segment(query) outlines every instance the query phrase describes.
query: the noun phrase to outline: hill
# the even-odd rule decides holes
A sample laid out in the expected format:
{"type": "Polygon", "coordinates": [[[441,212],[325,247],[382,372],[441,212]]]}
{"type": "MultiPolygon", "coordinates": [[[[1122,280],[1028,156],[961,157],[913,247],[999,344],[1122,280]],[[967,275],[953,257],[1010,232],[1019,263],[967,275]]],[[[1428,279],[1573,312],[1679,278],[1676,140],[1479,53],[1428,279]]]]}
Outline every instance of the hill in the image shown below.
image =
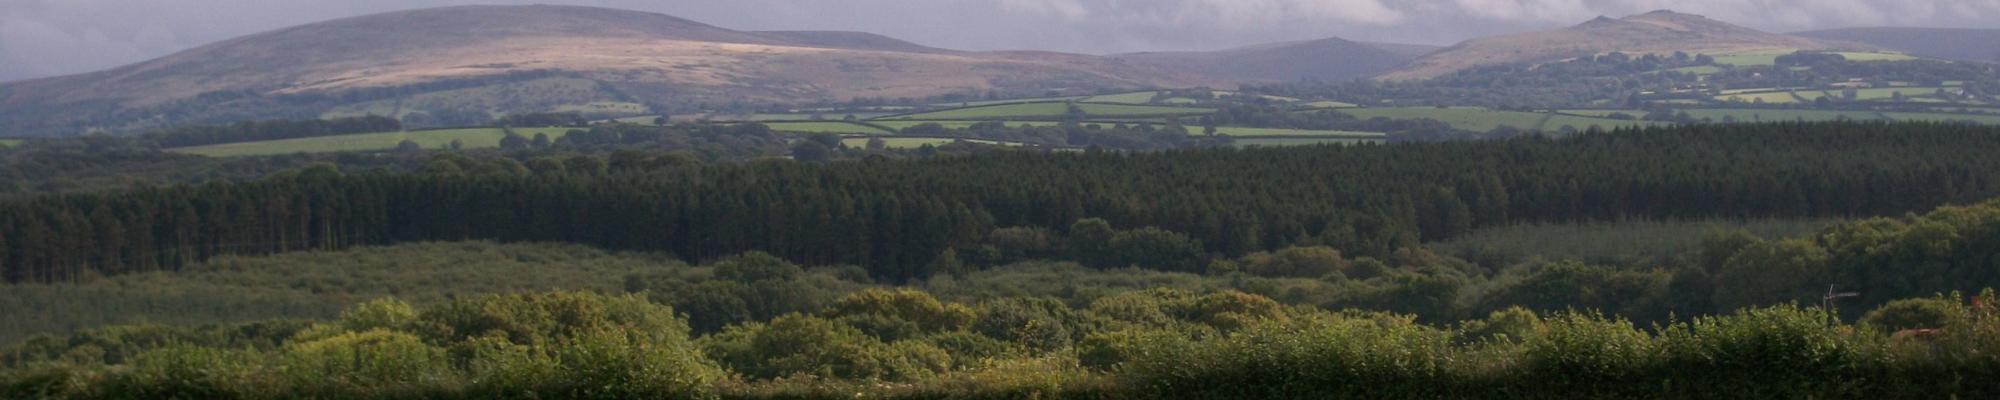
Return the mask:
{"type": "Polygon", "coordinates": [[[1879,27],[1875,28],[1853,28],[1794,33],[1795,35],[1819,39],[1863,43],[1917,56],[1952,60],[1995,63],[2000,63],[2000,29],[1969,29],[1879,27]]]}
{"type": "Polygon", "coordinates": [[[0,85],[0,130],[46,136],[101,130],[124,131],[171,123],[214,122],[252,118],[313,117],[340,109],[347,113],[460,115],[552,110],[610,102],[627,106],[749,102],[792,102],[866,97],[899,98],[983,90],[1042,91],[1202,85],[1210,82],[1185,73],[1133,65],[1102,57],[1042,52],[951,52],[869,34],[845,32],[741,32],[659,14],[600,8],[539,6],[462,6],[387,13],[322,22],[238,38],[107,71],[0,85]]]}
{"type": "Polygon", "coordinates": [[[1416,56],[1409,55],[1411,48],[1399,47],[1394,51],[1378,46],[1334,38],[1316,40],[1278,43],[1207,52],[1159,52],[1124,54],[1112,57],[1134,63],[1168,69],[1177,68],[1223,79],[1245,81],[1351,80],[1370,77],[1398,68],[1416,56]]]}
{"type": "Polygon", "coordinates": [[[795,44],[836,49],[886,51],[916,53],[953,53],[955,51],[925,46],[887,36],[864,32],[842,31],[763,31],[758,34],[795,44]]]}
{"type": "Polygon", "coordinates": [[[1545,62],[1611,52],[1642,53],[1669,53],[1679,51],[1691,53],[1719,54],[1750,51],[1795,50],[1870,49],[1870,46],[1763,32],[1695,15],[1663,10],[1617,19],[1602,17],[1565,29],[1505,35],[1470,40],[1417,59],[1409,66],[1381,76],[1385,80],[1427,79],[1478,66],[1545,62]]]}

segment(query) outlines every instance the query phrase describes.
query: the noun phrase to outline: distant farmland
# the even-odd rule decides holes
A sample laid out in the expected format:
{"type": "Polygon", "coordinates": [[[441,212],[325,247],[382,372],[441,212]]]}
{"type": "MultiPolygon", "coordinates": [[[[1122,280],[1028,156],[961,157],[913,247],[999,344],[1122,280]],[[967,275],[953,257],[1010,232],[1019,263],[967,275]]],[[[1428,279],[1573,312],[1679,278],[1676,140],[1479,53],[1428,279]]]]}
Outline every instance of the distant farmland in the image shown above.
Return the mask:
{"type": "Polygon", "coordinates": [[[805,133],[859,134],[864,135],[886,135],[895,133],[879,128],[855,123],[841,122],[765,122],[764,124],[774,131],[782,132],[805,133]]]}
{"type": "MultiPolygon", "coordinates": [[[[469,129],[372,133],[239,143],[169,149],[173,152],[218,157],[262,156],[301,153],[324,153],[392,150],[405,140],[410,140],[427,149],[445,149],[454,140],[460,141],[465,149],[497,148],[506,134],[499,128],[475,128],[469,129]]],[[[563,136],[572,128],[514,128],[514,132],[525,137],[532,137],[537,134],[546,134],[553,140],[563,136]]]]}
{"type": "Polygon", "coordinates": [[[1599,118],[1543,113],[1504,111],[1473,107],[1438,108],[1434,107],[1404,107],[1400,108],[1373,108],[1343,109],[1338,111],[1364,119],[1380,118],[1399,119],[1433,119],[1446,123],[1456,129],[1478,132],[1486,132],[1505,126],[1526,130],[1554,131],[1566,126],[1581,130],[1595,126],[1605,129],[1653,125],[1657,122],[1599,118]]]}
{"type": "Polygon", "coordinates": [[[1091,103],[1048,102],[974,107],[923,113],[885,118],[887,120],[980,120],[1017,118],[1022,119],[1044,119],[1061,117],[1067,114],[1072,103],[1087,115],[1102,117],[1143,116],[1201,115],[1215,112],[1211,109],[1136,105],[1091,103]]]}

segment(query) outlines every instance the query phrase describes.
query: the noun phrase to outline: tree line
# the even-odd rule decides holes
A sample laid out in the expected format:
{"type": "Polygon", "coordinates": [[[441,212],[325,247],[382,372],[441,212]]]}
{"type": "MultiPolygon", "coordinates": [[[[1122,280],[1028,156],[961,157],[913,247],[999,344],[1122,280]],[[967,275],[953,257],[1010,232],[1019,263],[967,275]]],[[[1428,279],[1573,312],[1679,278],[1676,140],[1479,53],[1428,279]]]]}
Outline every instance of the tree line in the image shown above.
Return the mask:
{"type": "Polygon", "coordinates": [[[1952,124],[1902,123],[1786,123],[1639,129],[1558,139],[1532,137],[1493,141],[1238,150],[1208,149],[1137,153],[1091,151],[1076,153],[1000,152],[975,156],[901,160],[878,157],[820,164],[778,160],[731,164],[694,164],[637,153],[536,160],[526,167],[498,168],[464,157],[435,160],[428,173],[345,173],[325,166],[260,181],[37,197],[0,203],[0,275],[10,282],[68,281],[95,275],[171,269],[222,254],[258,254],[405,242],[478,239],[585,243],[615,250],[666,251],[691,261],[759,250],[810,265],[860,264],[877,277],[897,281],[933,276],[948,252],[963,260],[996,248],[994,232],[1003,228],[1041,228],[1073,237],[1076,222],[1097,217],[1117,229],[1161,231],[1127,236],[1132,249],[1163,248],[1199,261],[1111,258],[1145,267],[1206,266],[1205,260],[1301,245],[1325,245],[1355,256],[1386,258],[1399,250],[1466,234],[1474,229],[1528,222],[1572,222],[1626,218],[1675,219],[1892,215],[2000,195],[2000,161],[1983,150],[2000,146],[2000,128],[1952,124]]]}
{"type": "Polygon", "coordinates": [[[144,138],[152,140],[162,147],[171,148],[314,137],[381,132],[402,131],[402,123],[393,117],[371,116],[330,119],[248,121],[225,125],[198,125],[163,129],[146,134],[144,138]]]}

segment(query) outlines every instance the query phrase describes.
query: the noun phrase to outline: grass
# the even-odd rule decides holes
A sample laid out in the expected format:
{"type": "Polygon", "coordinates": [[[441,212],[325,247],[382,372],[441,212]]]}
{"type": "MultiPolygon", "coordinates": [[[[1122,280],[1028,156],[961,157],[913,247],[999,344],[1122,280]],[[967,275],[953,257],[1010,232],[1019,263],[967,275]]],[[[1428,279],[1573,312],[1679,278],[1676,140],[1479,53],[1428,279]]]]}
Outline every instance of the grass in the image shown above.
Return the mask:
{"type": "Polygon", "coordinates": [[[1938,90],[1945,89],[1940,87],[1891,87],[1887,88],[1877,88],[1861,89],[1857,90],[1857,100],[1879,100],[1892,99],[1896,93],[1900,93],[1907,97],[1912,98],[1920,96],[1934,96],[1938,90]]]}
{"type": "Polygon", "coordinates": [[[1148,91],[1144,92],[1139,92],[1119,94],[1094,96],[1081,100],[1086,102],[1109,103],[1134,104],[1150,104],[1152,101],[1160,92],[1156,91],[1148,91]]]}
{"type": "Polygon", "coordinates": [[[853,115],[857,119],[862,120],[890,115],[893,114],[880,112],[864,113],[849,113],[830,112],[826,113],[764,113],[740,115],[712,115],[709,119],[715,121],[738,122],[789,121],[840,121],[849,115],[853,115]]]}
{"type": "Polygon", "coordinates": [[[1621,113],[1636,117],[1645,115],[1646,111],[1619,109],[1565,109],[1556,111],[1560,113],[1587,117],[1604,118],[1615,113],[1621,113]]]}
{"type": "Polygon", "coordinates": [[[909,115],[890,118],[904,120],[969,120],[1023,118],[1049,118],[1060,117],[1067,114],[1070,104],[1076,104],[1086,115],[1107,117],[1128,116],[1172,115],[1198,115],[1212,113],[1212,109],[1153,106],[1088,103],[1045,102],[964,108],[909,115]]]}
{"type": "Polygon", "coordinates": [[[1456,129],[1478,132],[1486,132],[1505,126],[1526,130],[1555,130],[1567,125],[1580,130],[1594,126],[1609,129],[1647,125],[1651,122],[1619,120],[1540,113],[1495,110],[1473,107],[1438,108],[1434,107],[1402,107],[1398,108],[1375,108],[1347,109],[1339,111],[1364,119],[1380,118],[1401,119],[1434,119],[1450,125],[1456,129]]]}
{"type": "Polygon", "coordinates": [[[1693,74],[1696,75],[1712,75],[1720,72],[1724,69],[1720,67],[1711,65],[1704,65],[1700,66],[1695,66],[1675,68],[1664,70],[1666,71],[1693,74]]]}
{"type": "Polygon", "coordinates": [[[1712,232],[1741,229],[1763,238],[1788,238],[1811,234],[1839,222],[1835,219],[1774,219],[1749,221],[1721,220],[1671,221],[1638,221],[1572,224],[1524,225],[1481,230],[1460,238],[1427,245],[1440,253],[1463,256],[1486,254],[1488,259],[1496,257],[1513,261],[1536,257],[1551,260],[1575,260],[1606,264],[1642,264],[1653,259],[1697,252],[1703,238],[1712,232]]]}
{"type": "MultiPolygon", "coordinates": [[[[899,130],[905,129],[919,125],[933,123],[941,125],[948,129],[968,129],[974,124],[988,121],[898,121],[890,120],[888,121],[871,121],[872,124],[899,130]]],[[[1053,126],[1058,123],[1043,121],[1003,121],[1005,125],[1010,127],[1031,126],[1053,126]]]]}
{"type": "Polygon", "coordinates": [[[582,104],[567,104],[558,106],[554,111],[559,112],[572,112],[588,114],[642,114],[652,111],[648,107],[642,104],[626,102],[595,101],[582,104]]]}
{"type": "Polygon", "coordinates": [[[1727,94],[1715,97],[1715,99],[1721,101],[1752,103],[1777,104],[1786,104],[1795,103],[1799,101],[1797,97],[1793,96],[1792,92],[1786,91],[1782,92],[1770,92],[1727,94]]]}
{"type": "Polygon", "coordinates": [[[850,138],[842,140],[843,145],[852,148],[866,148],[870,140],[879,139],[883,141],[887,149],[915,149],[926,145],[941,146],[961,141],[973,143],[1008,146],[1022,146],[1022,143],[977,139],[939,138],[913,137],[883,137],[879,138],[850,138]]]}
{"type": "Polygon", "coordinates": [[[1319,109],[1333,109],[1354,108],[1359,107],[1359,105],[1344,102],[1334,101],[1318,101],[1304,104],[1305,107],[1319,109]]]}
{"type": "Polygon", "coordinates": [[[813,122],[775,122],[763,123],[774,131],[800,133],[862,134],[867,135],[885,135],[894,133],[879,128],[855,123],[828,121],[817,121],[813,122]]]}
{"type": "MultiPolygon", "coordinates": [[[[1232,127],[1217,127],[1217,134],[1223,136],[1254,136],[1258,137],[1281,136],[1341,136],[1350,138],[1357,137],[1381,137],[1385,134],[1372,132],[1340,131],[1311,130],[1295,129],[1267,128],[1232,127]]],[[[1204,135],[1202,127],[1188,127],[1191,135],[1204,135]]]]}
{"type": "MultiPolygon", "coordinates": [[[[445,149],[454,140],[460,141],[465,149],[497,148],[505,134],[500,128],[473,128],[467,129],[373,133],[238,143],[170,149],[174,152],[214,157],[262,156],[301,153],[322,153],[376,151],[392,150],[404,140],[413,141],[427,149],[445,149]]],[[[537,134],[546,134],[552,139],[558,139],[567,133],[571,128],[514,128],[517,134],[527,137],[532,137],[537,134]]]]}
{"type": "Polygon", "coordinates": [[[1255,138],[1235,139],[1234,144],[1237,148],[1266,147],[1300,146],[1334,144],[1346,145],[1363,144],[1378,144],[1384,141],[1380,139],[1323,137],[1298,137],[1294,138],[1255,138]]]}
{"type": "Polygon", "coordinates": [[[499,244],[488,242],[410,244],[339,251],[294,253],[263,257],[222,257],[178,271],[125,275],[82,283],[0,285],[0,308],[38,311],[0,313],[0,343],[11,343],[33,333],[65,332],[119,324],[148,323],[191,325],[282,319],[329,319],[349,304],[391,296],[422,304],[464,295],[560,289],[620,292],[627,276],[639,274],[681,274],[694,272],[682,263],[650,256],[614,253],[585,246],[557,244],[499,244]]]}
{"type": "Polygon", "coordinates": [[[1982,124],[2000,125],[2000,115],[1985,114],[1987,115],[1965,114],[1936,113],[1901,112],[1885,112],[1881,115],[1900,121],[1971,121],[1982,124]]]}
{"type": "MultiPolygon", "coordinates": [[[[1780,56],[1795,53],[1795,50],[1762,50],[1720,55],[1715,57],[1715,64],[1742,66],[1771,66],[1776,64],[1776,59],[1780,56]]],[[[1905,61],[1919,59],[1910,55],[1892,53],[1856,52],[1835,52],[1850,61],[1859,62],[1888,61],[1905,61]]]]}
{"type": "Polygon", "coordinates": [[[1873,120],[1882,118],[1879,114],[1871,111],[1813,110],[1744,109],[1690,109],[1682,110],[1697,119],[1706,119],[1717,122],[1723,121],[1725,117],[1732,117],[1737,122],[1759,122],[1804,121],[1833,121],[1843,117],[1856,120],[1873,120]]]}
{"type": "Polygon", "coordinates": [[[7,148],[16,146],[23,142],[23,139],[0,139],[0,148],[7,148]]]}

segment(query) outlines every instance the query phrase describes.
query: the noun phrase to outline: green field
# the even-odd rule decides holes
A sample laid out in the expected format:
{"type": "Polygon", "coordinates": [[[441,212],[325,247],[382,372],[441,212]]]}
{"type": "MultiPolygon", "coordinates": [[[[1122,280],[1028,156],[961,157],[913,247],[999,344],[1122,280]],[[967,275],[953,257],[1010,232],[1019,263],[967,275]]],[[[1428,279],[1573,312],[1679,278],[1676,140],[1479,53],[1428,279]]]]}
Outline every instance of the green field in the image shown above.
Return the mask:
{"type": "MultiPolygon", "coordinates": [[[[948,129],[969,129],[972,125],[986,121],[871,121],[872,124],[898,130],[907,129],[914,126],[925,124],[939,124],[948,129]]],[[[1009,127],[1034,126],[1044,127],[1058,125],[1054,122],[1040,121],[1003,121],[1005,125],[1009,127]]]]}
{"type": "Polygon", "coordinates": [[[1675,68],[1664,70],[1666,71],[1693,74],[1696,75],[1710,75],[1718,73],[1722,71],[1721,67],[1710,65],[1704,65],[1700,66],[1695,66],[1675,68]]]}
{"type": "Polygon", "coordinates": [[[1234,141],[1234,145],[1239,148],[1299,146],[1333,144],[1351,145],[1356,144],[1378,144],[1384,141],[1380,139],[1350,138],[1326,138],[1300,137],[1298,138],[1254,138],[1238,139],[1234,141]]]}
{"type": "Polygon", "coordinates": [[[1784,104],[1795,103],[1799,101],[1791,92],[1760,92],[1758,93],[1749,93],[1727,94],[1715,97],[1716,100],[1723,101],[1749,103],[1784,104]]]}
{"type": "Polygon", "coordinates": [[[1898,112],[1885,112],[1881,115],[1900,121],[1973,121],[1981,124],[2000,125],[2000,115],[1993,115],[1989,114],[1983,115],[1936,113],[1898,112]]]}
{"type": "Polygon", "coordinates": [[[1052,102],[1079,101],[1093,96],[1059,96],[1057,97],[1050,97],[1019,99],[993,100],[950,103],[938,103],[932,105],[938,107],[974,107],[1025,103],[1052,102]]]}
{"type": "MultiPolygon", "coordinates": [[[[168,151],[214,157],[262,156],[301,153],[323,153],[392,150],[404,140],[413,141],[427,149],[445,149],[454,140],[460,141],[465,149],[497,148],[505,134],[500,128],[475,128],[469,129],[372,133],[226,144],[170,149],[168,151]]],[[[538,134],[546,134],[553,140],[564,136],[571,128],[514,128],[517,134],[528,137],[538,134]]]]}
{"type": "MultiPolygon", "coordinates": [[[[1339,131],[1313,130],[1268,128],[1231,127],[1217,127],[1217,134],[1223,136],[1339,136],[1351,138],[1358,137],[1374,137],[1378,138],[1385,135],[1381,133],[1371,132],[1339,131]]],[[[1190,135],[1204,135],[1204,129],[1200,127],[1188,127],[1190,135]]]]}
{"type": "Polygon", "coordinates": [[[711,115],[707,118],[712,121],[735,122],[791,121],[843,121],[847,116],[852,115],[857,119],[868,119],[891,115],[891,113],[879,112],[846,113],[836,112],[829,112],[827,113],[765,113],[734,115],[711,115]]]}
{"type": "Polygon", "coordinates": [[[1618,109],[1565,109],[1563,110],[1556,110],[1560,113],[1590,117],[1603,118],[1615,113],[1621,113],[1636,117],[1645,115],[1646,111],[1618,109]]]}
{"type": "MultiPolygon", "coordinates": [[[[1794,50],[1764,50],[1720,55],[1715,57],[1715,64],[1742,66],[1770,66],[1776,64],[1776,59],[1780,56],[1794,53],[1794,50]]],[[[1919,59],[1908,55],[1891,53],[1853,52],[1835,52],[1850,61],[1862,62],[1875,61],[1904,61],[1919,59]]]]}
{"type": "Polygon", "coordinates": [[[1881,100],[1892,99],[1896,93],[1900,93],[1906,97],[1914,98],[1920,96],[1934,96],[1938,90],[1945,89],[1940,87],[1890,87],[1886,88],[1877,88],[1861,89],[1857,90],[1857,100],[1881,100]]]}
{"type": "Polygon", "coordinates": [[[817,121],[813,122],[777,122],[763,123],[774,131],[800,133],[862,134],[867,135],[885,135],[894,133],[878,128],[854,123],[831,121],[817,121]]]}
{"type": "Polygon", "coordinates": [[[1486,132],[1505,126],[1526,130],[1557,130],[1564,126],[1570,126],[1580,130],[1587,129],[1593,126],[1610,129],[1648,125],[1652,122],[1619,120],[1540,113],[1503,111],[1472,107],[1437,108],[1433,107],[1403,107],[1399,108],[1376,108],[1346,109],[1339,111],[1364,119],[1382,118],[1399,119],[1434,119],[1450,125],[1456,129],[1478,132],[1486,132]]]}
{"type": "Polygon", "coordinates": [[[1139,92],[1109,95],[1095,96],[1080,100],[1086,102],[1109,103],[1136,104],[1150,104],[1152,101],[1160,92],[1156,91],[1148,91],[1144,92],[1139,92]]]}
{"type": "Polygon", "coordinates": [[[893,149],[915,149],[926,145],[939,146],[961,141],[972,143],[1009,146],[1022,146],[1022,143],[975,139],[907,137],[882,137],[880,138],[851,138],[843,139],[842,144],[851,148],[866,148],[870,140],[878,139],[883,140],[886,148],[893,149]]]}
{"type": "Polygon", "coordinates": [[[1695,118],[1721,122],[1727,117],[1733,117],[1736,122],[1758,122],[1807,121],[1831,121],[1844,117],[1857,120],[1873,120],[1882,118],[1879,114],[1871,111],[1811,110],[1738,109],[1690,109],[1683,111],[1695,118]]]}
{"type": "Polygon", "coordinates": [[[1305,107],[1319,109],[1333,109],[1354,108],[1359,107],[1359,105],[1350,103],[1335,101],[1318,101],[1304,104],[1305,107]]]}
{"type": "Polygon", "coordinates": [[[11,147],[18,145],[24,141],[21,139],[0,139],[0,148],[11,147]]]}
{"type": "Polygon", "coordinates": [[[889,118],[899,120],[967,120],[1021,118],[1049,118],[1060,117],[1066,114],[1070,105],[1074,104],[1088,115],[1110,117],[1127,116],[1174,115],[1197,115],[1211,113],[1212,109],[1112,104],[1047,102],[975,107],[916,114],[889,118]]]}

